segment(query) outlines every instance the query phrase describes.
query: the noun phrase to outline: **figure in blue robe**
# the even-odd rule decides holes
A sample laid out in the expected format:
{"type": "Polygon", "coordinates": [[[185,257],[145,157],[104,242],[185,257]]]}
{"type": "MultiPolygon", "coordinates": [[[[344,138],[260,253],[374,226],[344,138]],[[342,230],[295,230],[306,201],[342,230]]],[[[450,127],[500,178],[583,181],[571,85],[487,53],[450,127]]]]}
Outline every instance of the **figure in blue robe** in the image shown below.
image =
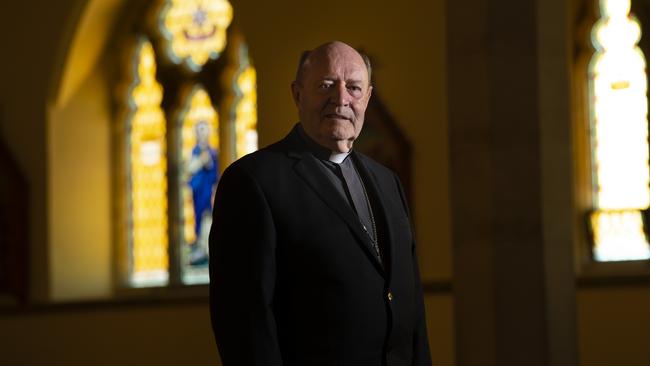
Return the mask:
{"type": "Polygon", "coordinates": [[[196,144],[193,148],[188,164],[188,170],[190,174],[188,182],[192,192],[193,203],[195,222],[195,231],[196,241],[192,246],[192,253],[190,257],[190,264],[196,265],[201,264],[207,264],[207,246],[203,241],[203,226],[204,216],[211,217],[212,210],[213,194],[219,176],[218,155],[217,150],[209,146],[210,127],[208,123],[204,121],[199,121],[196,125],[196,144]]]}

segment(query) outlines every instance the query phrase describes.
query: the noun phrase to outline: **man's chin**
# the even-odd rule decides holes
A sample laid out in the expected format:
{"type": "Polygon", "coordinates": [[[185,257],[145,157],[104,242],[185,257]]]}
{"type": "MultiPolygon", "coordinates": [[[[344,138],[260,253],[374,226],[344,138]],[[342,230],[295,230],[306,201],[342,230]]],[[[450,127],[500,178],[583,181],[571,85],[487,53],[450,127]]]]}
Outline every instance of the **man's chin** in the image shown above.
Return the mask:
{"type": "Polygon", "coordinates": [[[350,120],[342,119],[324,119],[325,123],[321,124],[321,130],[324,135],[333,137],[341,139],[346,139],[355,134],[354,124],[350,120]]]}
{"type": "Polygon", "coordinates": [[[345,153],[349,152],[352,148],[353,143],[351,142],[353,141],[345,140],[341,140],[335,142],[333,147],[331,148],[332,152],[339,153],[345,153]]]}
{"type": "Polygon", "coordinates": [[[353,143],[355,139],[353,135],[347,134],[331,134],[329,141],[330,149],[335,152],[343,153],[351,150],[353,143]]]}
{"type": "Polygon", "coordinates": [[[353,131],[342,130],[331,130],[330,133],[324,136],[328,136],[330,140],[343,143],[350,143],[355,139],[353,131]]]}
{"type": "Polygon", "coordinates": [[[321,131],[328,135],[335,136],[338,138],[345,138],[345,136],[349,136],[354,133],[354,123],[348,119],[338,118],[323,118],[321,125],[321,131]]]}

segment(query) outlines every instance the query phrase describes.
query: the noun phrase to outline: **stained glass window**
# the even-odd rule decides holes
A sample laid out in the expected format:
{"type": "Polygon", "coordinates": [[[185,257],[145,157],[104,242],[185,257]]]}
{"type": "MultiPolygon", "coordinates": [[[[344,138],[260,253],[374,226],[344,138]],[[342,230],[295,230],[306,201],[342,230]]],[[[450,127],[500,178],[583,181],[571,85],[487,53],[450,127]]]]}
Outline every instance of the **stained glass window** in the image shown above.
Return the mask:
{"type": "Polygon", "coordinates": [[[211,224],[212,204],[219,177],[225,167],[241,156],[257,149],[256,74],[241,34],[229,27],[233,17],[233,8],[227,0],[160,0],[134,18],[143,23],[133,26],[137,46],[128,55],[128,70],[122,79],[118,102],[126,113],[119,116],[116,132],[116,194],[117,198],[116,229],[119,244],[117,263],[122,287],[142,287],[204,284],[208,282],[208,235],[211,224]],[[157,19],[157,27],[150,27],[146,19],[157,19]]]}
{"type": "Polygon", "coordinates": [[[166,173],[167,169],[166,148],[166,120],[161,105],[163,91],[162,87],[156,80],[156,63],[152,45],[148,40],[142,39],[135,50],[132,61],[134,65],[132,78],[133,82],[128,95],[129,114],[126,120],[126,131],[130,132],[127,138],[126,153],[128,176],[127,188],[128,206],[128,246],[130,250],[130,284],[136,286],[165,285],[168,280],[168,237],[167,186],[166,173]]]}
{"type": "Polygon", "coordinates": [[[197,85],[193,87],[186,97],[177,122],[177,132],[180,136],[179,145],[176,149],[179,153],[178,159],[180,168],[179,183],[181,194],[179,221],[182,247],[181,253],[183,282],[188,284],[197,283],[205,283],[208,279],[207,267],[208,263],[208,235],[212,220],[212,207],[213,197],[219,175],[219,121],[217,112],[212,105],[210,97],[203,87],[197,85]]]}
{"type": "Polygon", "coordinates": [[[637,45],[641,35],[639,22],[630,15],[630,0],[600,0],[601,17],[592,30],[592,40],[596,51],[590,63],[590,113],[594,212],[590,216],[594,245],[594,258],[599,261],[641,260],[650,258],[650,249],[642,215],[650,203],[650,171],[648,163],[647,79],[645,57],[637,45]]]}
{"type": "Polygon", "coordinates": [[[159,22],[160,32],[163,37],[168,57],[176,64],[182,63],[193,71],[199,71],[209,59],[216,59],[226,46],[226,31],[232,20],[233,14],[232,7],[227,0],[165,0],[159,16],[159,22]]]}
{"type": "Polygon", "coordinates": [[[132,35],[135,45],[128,53],[128,71],[122,79],[118,102],[124,112],[116,125],[116,195],[118,200],[115,225],[119,244],[117,263],[122,286],[133,287],[203,284],[208,282],[208,235],[212,220],[212,204],[219,177],[224,168],[238,158],[257,149],[257,107],[256,74],[241,34],[229,28],[234,11],[228,0],[161,0],[158,6],[142,9],[143,13],[132,19],[157,19],[158,27],[134,26],[136,33],[132,35]]]}

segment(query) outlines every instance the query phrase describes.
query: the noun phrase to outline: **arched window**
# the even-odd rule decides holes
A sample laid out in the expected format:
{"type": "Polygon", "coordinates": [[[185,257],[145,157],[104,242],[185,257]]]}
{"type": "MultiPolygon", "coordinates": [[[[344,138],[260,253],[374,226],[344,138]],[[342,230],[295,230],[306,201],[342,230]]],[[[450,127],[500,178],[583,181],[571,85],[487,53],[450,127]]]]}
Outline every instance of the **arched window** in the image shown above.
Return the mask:
{"type": "Polygon", "coordinates": [[[650,169],[648,163],[648,117],[646,60],[638,45],[642,30],[637,20],[630,15],[630,0],[600,0],[601,17],[592,30],[592,40],[595,50],[589,65],[589,100],[591,165],[593,210],[589,215],[594,259],[600,261],[644,260],[650,258],[650,246],[648,240],[648,228],[643,217],[650,204],[650,169]]]}
{"type": "Polygon", "coordinates": [[[118,199],[116,231],[120,248],[118,252],[120,281],[125,287],[143,287],[208,283],[208,248],[207,239],[211,221],[212,204],[217,182],[223,169],[236,159],[257,149],[256,75],[242,36],[232,27],[233,9],[228,0],[164,0],[144,10],[142,23],[135,26],[130,42],[134,44],[130,49],[117,100],[123,111],[116,123],[115,165],[118,199]]]}

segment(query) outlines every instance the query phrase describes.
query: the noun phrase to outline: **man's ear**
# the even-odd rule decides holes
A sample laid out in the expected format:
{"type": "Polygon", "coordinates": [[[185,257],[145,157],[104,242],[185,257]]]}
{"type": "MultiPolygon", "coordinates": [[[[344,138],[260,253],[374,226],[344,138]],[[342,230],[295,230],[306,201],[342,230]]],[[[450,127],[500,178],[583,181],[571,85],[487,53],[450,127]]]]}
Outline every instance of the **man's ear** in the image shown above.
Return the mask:
{"type": "Polygon", "coordinates": [[[372,85],[371,84],[368,88],[367,93],[366,100],[365,98],[366,106],[367,106],[371,97],[373,89],[372,85]]]}
{"type": "Polygon", "coordinates": [[[300,88],[298,84],[295,81],[291,83],[291,90],[293,99],[296,106],[299,106],[300,96],[300,88]]]}

